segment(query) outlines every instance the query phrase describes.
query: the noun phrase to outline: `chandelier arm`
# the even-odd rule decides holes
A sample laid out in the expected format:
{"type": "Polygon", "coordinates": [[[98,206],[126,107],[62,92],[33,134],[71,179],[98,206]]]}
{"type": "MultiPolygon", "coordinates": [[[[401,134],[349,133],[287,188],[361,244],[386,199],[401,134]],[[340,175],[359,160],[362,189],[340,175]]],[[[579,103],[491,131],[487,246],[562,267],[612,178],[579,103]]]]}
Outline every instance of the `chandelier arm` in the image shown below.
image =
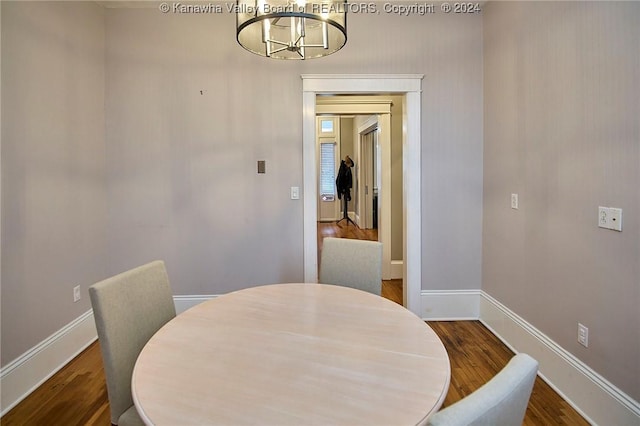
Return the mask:
{"type": "Polygon", "coordinates": [[[284,51],[288,49],[288,46],[283,46],[285,47],[278,48],[274,50],[271,51],[271,55],[284,51]]]}
{"type": "Polygon", "coordinates": [[[289,45],[289,44],[284,42],[272,39],[268,39],[267,42],[269,42],[277,44],[281,46],[285,46],[286,49],[289,45]]]}

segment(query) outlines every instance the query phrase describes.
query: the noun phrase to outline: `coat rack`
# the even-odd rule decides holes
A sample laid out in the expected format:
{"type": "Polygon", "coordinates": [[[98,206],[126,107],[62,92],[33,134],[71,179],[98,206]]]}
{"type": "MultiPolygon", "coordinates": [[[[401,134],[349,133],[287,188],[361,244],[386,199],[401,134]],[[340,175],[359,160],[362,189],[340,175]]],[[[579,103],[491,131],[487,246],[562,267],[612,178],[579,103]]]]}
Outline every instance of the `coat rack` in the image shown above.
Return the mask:
{"type": "Polygon", "coordinates": [[[348,217],[348,202],[351,198],[352,178],[351,168],[354,164],[351,158],[347,155],[341,163],[336,180],[336,185],[338,194],[338,198],[343,200],[343,217],[337,222],[338,226],[343,220],[347,220],[347,225],[350,223],[357,227],[357,225],[348,217]]]}

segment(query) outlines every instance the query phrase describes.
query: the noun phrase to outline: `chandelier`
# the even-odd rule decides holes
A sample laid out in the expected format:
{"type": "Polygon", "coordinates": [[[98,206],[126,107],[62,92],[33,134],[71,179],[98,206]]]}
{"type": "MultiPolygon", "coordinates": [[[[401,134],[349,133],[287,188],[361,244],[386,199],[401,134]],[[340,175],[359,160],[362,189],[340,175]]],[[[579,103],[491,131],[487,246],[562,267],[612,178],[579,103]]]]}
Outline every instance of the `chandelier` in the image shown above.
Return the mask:
{"type": "Polygon", "coordinates": [[[330,55],[343,47],[347,41],[346,24],[347,0],[236,0],[237,36],[238,43],[249,51],[262,56],[279,59],[308,59],[330,55]]]}

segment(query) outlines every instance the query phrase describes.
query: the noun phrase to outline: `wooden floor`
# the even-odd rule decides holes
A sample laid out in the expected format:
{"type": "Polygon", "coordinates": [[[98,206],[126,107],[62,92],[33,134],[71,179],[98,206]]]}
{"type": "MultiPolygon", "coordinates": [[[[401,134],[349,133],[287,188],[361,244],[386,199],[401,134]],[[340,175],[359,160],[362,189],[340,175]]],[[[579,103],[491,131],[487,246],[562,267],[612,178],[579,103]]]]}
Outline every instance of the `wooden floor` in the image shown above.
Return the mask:
{"type": "MultiPolygon", "coordinates": [[[[110,422],[105,380],[99,346],[97,341],[0,419],[0,425],[62,425],[66,426],[81,425],[93,425],[108,426],[110,422]]],[[[428,323],[441,338],[449,354],[452,372],[451,384],[443,406],[449,405],[472,392],[496,374],[514,354],[478,321],[458,321],[453,322],[432,322],[428,323]]],[[[586,421],[541,379],[537,377],[524,422],[525,425],[589,425],[586,421]]],[[[402,299],[402,280],[383,282],[383,296],[400,303],[402,299]]],[[[363,231],[364,239],[371,239],[366,235],[372,231],[363,231]]],[[[357,236],[361,231],[348,230],[357,236]]]]}
{"type": "MultiPolygon", "coordinates": [[[[110,422],[105,380],[97,341],[3,417],[0,421],[1,425],[62,425],[66,426],[79,425],[93,425],[108,426],[110,422]]],[[[449,405],[472,392],[496,374],[514,354],[478,321],[457,321],[455,322],[429,322],[429,324],[441,338],[449,354],[452,372],[450,387],[443,406],[449,405]]],[[[544,381],[537,377],[523,425],[589,425],[586,421],[551,389],[544,381]]]]}

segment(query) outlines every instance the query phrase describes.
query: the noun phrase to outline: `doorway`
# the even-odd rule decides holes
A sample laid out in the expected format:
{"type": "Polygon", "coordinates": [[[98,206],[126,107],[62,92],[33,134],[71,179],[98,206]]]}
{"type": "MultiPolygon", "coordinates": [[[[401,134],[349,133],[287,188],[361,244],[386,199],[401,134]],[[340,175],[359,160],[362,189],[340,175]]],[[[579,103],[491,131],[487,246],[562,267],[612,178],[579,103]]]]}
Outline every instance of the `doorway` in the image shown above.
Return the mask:
{"type": "MultiPolygon", "coordinates": [[[[354,226],[339,226],[334,222],[318,222],[318,262],[320,262],[324,237],[346,238],[377,241],[377,229],[364,229],[354,226]]],[[[402,305],[403,303],[403,286],[402,279],[394,279],[390,280],[383,280],[381,287],[381,296],[402,305]]]]}
{"type": "MultiPolygon", "coordinates": [[[[367,175],[370,181],[373,177],[372,167],[367,167],[374,152],[363,152],[374,148],[363,142],[367,134],[377,129],[374,135],[377,139],[379,150],[377,157],[380,163],[377,167],[378,208],[377,219],[378,241],[382,243],[382,280],[403,279],[403,241],[404,237],[402,199],[402,145],[403,135],[402,114],[403,96],[393,95],[368,94],[359,96],[347,95],[318,96],[316,102],[316,112],[319,116],[318,120],[323,120],[327,117],[340,116],[341,128],[346,131],[340,134],[339,157],[346,159],[350,155],[356,163],[352,168],[352,197],[349,203],[348,219],[345,223],[351,222],[363,229],[371,229],[372,211],[367,212],[366,207],[372,204],[372,191],[375,184],[366,182],[367,175]],[[392,138],[396,146],[392,149],[392,138]],[[392,162],[396,165],[392,171],[392,162]],[[392,120],[392,110],[395,118],[392,120]],[[396,121],[393,127],[391,121],[396,121]],[[395,173],[395,180],[391,179],[395,173]]],[[[320,175],[323,169],[318,165],[320,175]]],[[[319,137],[318,146],[323,141],[319,137]]]]}
{"type": "Polygon", "coordinates": [[[360,212],[360,227],[366,229],[378,229],[378,218],[380,217],[378,197],[379,191],[381,187],[381,172],[382,166],[379,139],[379,128],[376,121],[372,126],[359,133],[360,157],[360,175],[362,179],[359,192],[362,202],[360,212]]]}
{"type": "Polygon", "coordinates": [[[316,123],[316,96],[324,94],[365,94],[388,93],[403,95],[403,233],[405,237],[403,244],[403,275],[404,279],[403,298],[403,305],[421,317],[421,222],[420,189],[421,164],[420,157],[421,113],[421,75],[303,75],[303,186],[305,195],[303,200],[304,218],[303,240],[304,258],[304,276],[306,282],[317,282],[318,255],[317,238],[317,190],[316,123]]]}

